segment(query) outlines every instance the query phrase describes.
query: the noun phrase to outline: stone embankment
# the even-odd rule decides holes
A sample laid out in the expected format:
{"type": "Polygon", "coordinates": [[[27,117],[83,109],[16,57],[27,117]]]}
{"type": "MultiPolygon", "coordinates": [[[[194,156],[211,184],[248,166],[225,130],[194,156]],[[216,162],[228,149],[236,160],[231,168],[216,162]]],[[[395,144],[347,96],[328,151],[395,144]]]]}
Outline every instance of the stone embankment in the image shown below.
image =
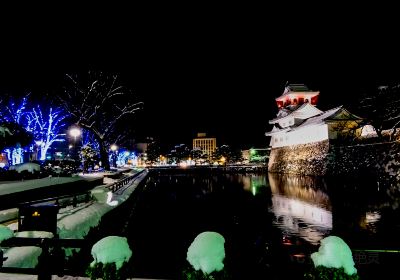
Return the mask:
{"type": "Polygon", "coordinates": [[[322,142],[308,144],[304,144],[286,147],[274,148],[271,151],[268,166],[268,171],[273,172],[295,174],[310,175],[314,176],[321,175],[325,175],[327,170],[327,157],[329,150],[329,141],[320,141],[322,142]]]}
{"type": "Polygon", "coordinates": [[[392,142],[354,145],[333,145],[326,141],[322,142],[277,148],[271,150],[268,168],[270,172],[318,176],[329,175],[340,175],[349,176],[359,175],[363,176],[367,175],[382,178],[386,178],[400,180],[400,143],[396,141],[392,142]]]}

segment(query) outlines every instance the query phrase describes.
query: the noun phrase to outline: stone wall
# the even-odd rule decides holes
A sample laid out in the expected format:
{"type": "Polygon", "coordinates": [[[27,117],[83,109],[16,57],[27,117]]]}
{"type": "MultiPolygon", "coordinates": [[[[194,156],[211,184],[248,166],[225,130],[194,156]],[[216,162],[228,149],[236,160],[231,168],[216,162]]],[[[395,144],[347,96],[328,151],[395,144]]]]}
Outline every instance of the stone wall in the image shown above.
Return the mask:
{"type": "Polygon", "coordinates": [[[310,175],[317,176],[326,174],[327,164],[327,157],[329,150],[329,140],[319,142],[285,147],[273,148],[271,151],[268,165],[268,169],[270,172],[274,172],[294,174],[310,175]]]}
{"type": "Polygon", "coordinates": [[[383,178],[400,181],[400,143],[398,142],[352,145],[350,146],[338,146],[330,144],[327,140],[315,143],[299,145],[288,147],[275,148],[271,150],[268,166],[268,171],[273,172],[319,176],[325,175],[364,176],[383,178]]]}
{"type": "Polygon", "coordinates": [[[355,175],[376,177],[378,178],[399,179],[400,161],[400,142],[390,142],[388,143],[381,143],[345,146],[335,146],[331,145],[327,159],[327,175],[336,175],[355,176],[355,175]]]}

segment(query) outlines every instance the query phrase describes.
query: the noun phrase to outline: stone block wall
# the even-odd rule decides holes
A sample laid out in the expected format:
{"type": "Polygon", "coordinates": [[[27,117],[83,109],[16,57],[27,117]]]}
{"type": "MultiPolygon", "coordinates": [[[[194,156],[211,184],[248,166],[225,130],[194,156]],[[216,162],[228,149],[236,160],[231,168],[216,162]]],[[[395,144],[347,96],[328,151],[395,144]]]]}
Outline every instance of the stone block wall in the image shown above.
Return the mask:
{"type": "Polygon", "coordinates": [[[327,167],[327,157],[329,150],[329,140],[319,142],[285,147],[273,148],[271,151],[268,166],[268,170],[271,172],[287,173],[292,174],[313,175],[311,176],[325,175],[327,167]]]}
{"type": "Polygon", "coordinates": [[[315,143],[298,145],[287,147],[275,148],[271,150],[268,166],[268,171],[273,172],[318,176],[328,175],[361,176],[373,176],[379,178],[383,178],[400,181],[400,143],[398,142],[367,144],[344,146],[338,146],[330,144],[328,140],[315,143]]]}

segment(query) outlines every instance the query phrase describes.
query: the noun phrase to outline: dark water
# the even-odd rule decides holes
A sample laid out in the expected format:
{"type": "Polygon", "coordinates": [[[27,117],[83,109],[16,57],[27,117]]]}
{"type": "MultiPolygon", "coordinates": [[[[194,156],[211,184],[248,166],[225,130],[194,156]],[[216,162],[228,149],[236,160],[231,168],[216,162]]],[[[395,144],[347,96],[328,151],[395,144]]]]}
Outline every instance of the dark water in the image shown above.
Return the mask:
{"type": "Polygon", "coordinates": [[[309,254],[318,249],[319,240],[326,236],[335,235],[342,237],[352,249],[359,273],[363,279],[380,279],[384,270],[393,268],[394,263],[400,263],[399,253],[378,253],[365,250],[400,250],[400,218],[399,197],[390,196],[373,181],[330,180],[321,178],[286,176],[271,174],[246,175],[240,174],[196,174],[185,171],[181,174],[153,173],[132,207],[125,207],[114,220],[128,219],[127,225],[111,229],[111,233],[127,236],[133,251],[132,263],[134,276],[165,279],[179,279],[181,271],[187,265],[186,258],[187,249],[195,237],[203,231],[217,231],[225,237],[226,258],[225,265],[235,279],[301,279],[304,272],[310,267],[309,254]]]}

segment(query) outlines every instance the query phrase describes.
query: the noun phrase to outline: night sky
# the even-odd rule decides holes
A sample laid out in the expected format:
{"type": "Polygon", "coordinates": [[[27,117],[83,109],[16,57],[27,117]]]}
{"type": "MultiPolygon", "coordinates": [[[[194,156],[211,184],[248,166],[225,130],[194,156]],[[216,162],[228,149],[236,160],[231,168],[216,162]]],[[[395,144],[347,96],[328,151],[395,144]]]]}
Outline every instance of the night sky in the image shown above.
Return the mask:
{"type": "Polygon", "coordinates": [[[196,132],[204,132],[217,137],[217,145],[227,143],[243,148],[268,146],[268,140],[263,134],[270,129],[268,122],[277,112],[273,99],[282,93],[285,83],[304,83],[312,89],[321,91],[319,108],[328,109],[341,104],[355,106],[359,94],[370,92],[379,85],[400,82],[399,72],[400,50],[395,34],[395,27],[388,16],[383,20],[370,13],[354,19],[354,10],[326,17],[326,14],[296,15],[297,19],[304,16],[301,22],[296,22],[293,13],[280,20],[286,22],[285,27],[275,20],[269,20],[274,11],[257,14],[240,14],[239,8],[235,14],[224,13],[187,15],[183,18],[156,16],[136,21],[124,14],[117,23],[108,21],[94,22],[83,25],[74,21],[51,30],[47,21],[8,30],[2,38],[0,69],[0,94],[8,93],[19,95],[30,91],[34,96],[53,92],[61,87],[64,73],[73,73],[90,69],[120,74],[122,83],[134,91],[140,100],[145,101],[145,110],[138,115],[135,125],[138,137],[152,136],[167,144],[190,143],[196,132]]]}

